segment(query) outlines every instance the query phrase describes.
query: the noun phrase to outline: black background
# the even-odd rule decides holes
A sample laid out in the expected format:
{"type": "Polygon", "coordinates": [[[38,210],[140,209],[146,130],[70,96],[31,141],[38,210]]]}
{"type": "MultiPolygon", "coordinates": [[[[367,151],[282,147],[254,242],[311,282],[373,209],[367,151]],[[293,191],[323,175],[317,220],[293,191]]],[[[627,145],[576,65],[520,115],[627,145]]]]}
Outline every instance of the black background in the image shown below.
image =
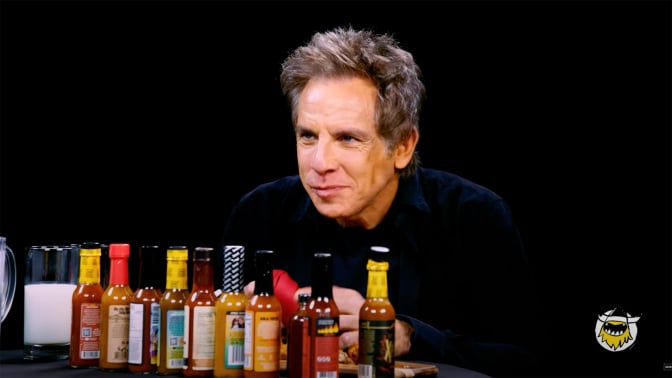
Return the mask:
{"type": "Polygon", "coordinates": [[[414,55],[423,72],[429,96],[421,116],[420,151],[424,165],[449,170],[493,189],[509,202],[523,234],[537,275],[543,325],[538,337],[548,341],[543,373],[552,376],[671,376],[662,369],[663,362],[672,362],[670,148],[670,5],[669,1],[383,2],[85,2],[2,1],[2,96],[0,148],[0,232],[19,256],[19,286],[11,312],[2,326],[2,349],[21,348],[23,251],[30,245],[89,241],[147,243],[217,246],[228,212],[241,195],[260,183],[296,171],[293,138],[288,111],[278,85],[279,66],[287,54],[317,31],[345,24],[391,33],[414,55]],[[598,314],[618,306],[641,317],[636,345],[620,353],[607,352],[598,345],[593,334],[598,314]]]}

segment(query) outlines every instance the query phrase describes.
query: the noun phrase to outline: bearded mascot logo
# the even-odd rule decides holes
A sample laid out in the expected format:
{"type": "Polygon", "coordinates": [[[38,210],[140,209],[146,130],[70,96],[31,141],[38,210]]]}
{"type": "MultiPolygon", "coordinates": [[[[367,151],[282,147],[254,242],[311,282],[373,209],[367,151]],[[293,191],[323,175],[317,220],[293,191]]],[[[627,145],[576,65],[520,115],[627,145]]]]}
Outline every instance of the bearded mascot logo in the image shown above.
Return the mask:
{"type": "Polygon", "coordinates": [[[598,343],[604,348],[610,351],[615,352],[625,350],[633,346],[637,336],[638,330],[637,326],[640,316],[633,317],[628,313],[617,307],[598,316],[595,332],[598,343]]]}

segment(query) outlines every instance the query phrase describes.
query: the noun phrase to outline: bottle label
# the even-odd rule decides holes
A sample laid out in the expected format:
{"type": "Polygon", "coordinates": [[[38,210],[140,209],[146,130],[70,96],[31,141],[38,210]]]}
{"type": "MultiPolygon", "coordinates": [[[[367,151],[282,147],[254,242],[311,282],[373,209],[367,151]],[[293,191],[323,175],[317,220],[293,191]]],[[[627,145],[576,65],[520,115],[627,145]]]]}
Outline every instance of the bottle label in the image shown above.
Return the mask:
{"type": "Polygon", "coordinates": [[[100,303],[83,303],[80,307],[81,320],[79,326],[80,332],[79,357],[84,360],[93,359],[99,359],[100,355],[99,341],[100,335],[100,313],[101,307],[100,303]]]}
{"type": "Polygon", "coordinates": [[[378,378],[381,377],[394,377],[394,319],[377,321],[373,320],[364,320],[360,319],[359,336],[358,373],[358,377],[378,378]]]}
{"type": "Polygon", "coordinates": [[[166,329],[167,333],[166,338],[166,364],[168,369],[175,369],[182,368],[184,364],[184,359],[183,355],[184,351],[184,318],[185,320],[184,310],[168,310],[166,313],[166,329]]]}
{"type": "Polygon", "coordinates": [[[130,316],[130,305],[109,305],[108,318],[107,352],[106,361],[110,363],[127,363],[128,361],[129,324],[130,316]]]}
{"type": "Polygon", "coordinates": [[[85,283],[100,283],[100,256],[80,256],[80,260],[79,277],[78,283],[82,284],[85,283]]]}
{"type": "Polygon", "coordinates": [[[187,289],[187,265],[182,261],[177,261],[167,260],[166,281],[166,288],[170,288],[187,289]]]}
{"type": "Polygon", "coordinates": [[[244,349],[245,357],[244,369],[259,372],[274,372],[279,371],[281,336],[281,311],[255,312],[245,311],[245,344],[244,349]]]}
{"type": "Polygon", "coordinates": [[[244,333],[245,321],[244,317],[245,313],[241,311],[228,311],[226,317],[224,360],[226,368],[242,368],[244,364],[244,355],[243,350],[245,337],[244,333]]]}
{"type": "Polygon", "coordinates": [[[328,378],[334,378],[338,376],[339,338],[339,317],[317,317],[315,321],[314,355],[314,359],[315,372],[313,376],[328,378]]]}
{"type": "Polygon", "coordinates": [[[129,364],[142,364],[143,348],[144,311],[144,304],[140,303],[131,303],[130,306],[129,332],[128,361],[129,364]]]}
{"type": "Polygon", "coordinates": [[[158,361],[158,356],[160,321],[160,302],[153,302],[150,306],[150,335],[149,348],[150,364],[157,365],[158,361]]]}
{"type": "Polygon", "coordinates": [[[367,293],[366,296],[368,298],[387,298],[388,296],[387,271],[371,271],[371,269],[368,273],[367,293]]]}
{"type": "Polygon", "coordinates": [[[215,335],[214,331],[215,325],[215,306],[195,306],[193,309],[193,321],[192,319],[193,338],[189,342],[191,343],[189,361],[193,370],[213,370],[214,366],[214,345],[215,335]]]}

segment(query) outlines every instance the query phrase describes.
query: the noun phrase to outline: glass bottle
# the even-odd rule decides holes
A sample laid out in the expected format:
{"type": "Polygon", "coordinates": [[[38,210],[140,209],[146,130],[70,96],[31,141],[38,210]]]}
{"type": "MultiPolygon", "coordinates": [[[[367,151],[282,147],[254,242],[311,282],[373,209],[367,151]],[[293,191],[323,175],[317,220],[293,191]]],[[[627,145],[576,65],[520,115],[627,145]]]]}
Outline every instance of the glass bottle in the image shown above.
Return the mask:
{"type": "Polygon", "coordinates": [[[112,371],[126,370],[128,365],[128,347],[129,333],[130,301],[134,293],[129,285],[128,268],[128,260],[130,253],[130,245],[126,243],[111,243],[109,247],[110,269],[109,283],[101,299],[101,328],[99,368],[103,370],[112,371]]]}
{"type": "Polygon", "coordinates": [[[271,250],[258,250],[255,254],[256,273],[254,293],[247,304],[245,312],[244,371],[244,378],[278,378],[280,374],[280,356],[281,340],[282,308],[280,302],[274,294],[273,277],[273,257],[275,253],[271,250]]]}
{"type": "Polygon", "coordinates": [[[359,323],[358,378],[369,378],[394,377],[394,340],[395,310],[388,297],[387,274],[389,267],[388,257],[390,249],[380,246],[373,246],[367,264],[368,277],[366,297],[359,314],[359,323]]]}
{"type": "Polygon", "coordinates": [[[298,310],[291,316],[287,330],[288,345],[287,348],[287,371],[288,377],[297,378],[307,378],[311,377],[310,371],[311,351],[310,346],[311,342],[310,331],[310,319],[308,313],[308,302],[311,294],[305,293],[298,294],[298,310]]]}
{"type": "Polygon", "coordinates": [[[311,377],[326,377],[337,378],[339,374],[338,358],[339,354],[339,310],[333,298],[332,287],[332,254],[319,252],[313,255],[311,286],[311,297],[308,304],[308,314],[310,318],[310,336],[311,340],[310,357],[310,369],[311,377]]]}
{"type": "Polygon", "coordinates": [[[181,374],[184,363],[184,306],[189,295],[188,286],[188,273],[187,269],[188,251],[187,246],[170,246],[167,250],[166,286],[165,291],[160,301],[159,351],[157,361],[157,373],[161,375],[181,374]]]}
{"type": "Polygon", "coordinates": [[[244,279],[244,260],[245,250],[243,246],[235,245],[226,245],[223,249],[223,268],[222,291],[216,303],[214,378],[243,378],[244,350],[244,318],[247,299],[243,291],[244,279]]]}
{"type": "Polygon", "coordinates": [[[138,275],[138,286],[130,302],[129,341],[129,347],[128,370],[133,373],[151,373],[156,371],[158,344],[160,301],[163,293],[157,267],[161,266],[162,256],[160,247],[156,245],[142,245],[138,251],[139,260],[138,275]]]}
{"type": "Polygon", "coordinates": [[[100,243],[94,242],[86,242],[81,245],[79,254],[80,258],[78,284],[72,296],[72,314],[69,359],[70,366],[74,368],[85,367],[98,367],[100,354],[100,321],[101,301],[103,294],[103,289],[100,283],[100,268],[101,250],[100,243]]]}
{"type": "Polygon", "coordinates": [[[196,247],[193,252],[193,276],[192,290],[185,304],[185,337],[184,356],[185,360],[183,374],[185,376],[211,376],[214,368],[215,308],[217,299],[214,292],[213,247],[196,247]]]}

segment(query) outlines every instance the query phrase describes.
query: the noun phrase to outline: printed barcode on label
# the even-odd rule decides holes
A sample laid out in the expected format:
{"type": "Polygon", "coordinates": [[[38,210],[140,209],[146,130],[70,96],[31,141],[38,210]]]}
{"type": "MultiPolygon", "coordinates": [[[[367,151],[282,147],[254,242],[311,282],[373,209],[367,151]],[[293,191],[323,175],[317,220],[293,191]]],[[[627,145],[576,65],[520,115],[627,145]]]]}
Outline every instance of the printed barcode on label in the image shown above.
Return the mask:
{"type": "Polygon", "coordinates": [[[168,361],[168,366],[172,368],[184,367],[184,360],[182,359],[171,359],[169,360],[168,361]]]}
{"type": "Polygon", "coordinates": [[[330,371],[328,372],[318,372],[317,374],[317,378],[337,378],[337,372],[330,371]]]}
{"type": "Polygon", "coordinates": [[[373,369],[372,365],[367,365],[359,364],[358,367],[358,378],[372,378],[373,369]]]}
{"type": "Polygon", "coordinates": [[[227,364],[230,365],[242,365],[244,362],[244,352],[243,345],[231,345],[230,347],[229,345],[228,355],[228,359],[227,364]]]}
{"type": "Polygon", "coordinates": [[[99,358],[99,351],[83,351],[85,352],[81,352],[81,358],[86,359],[94,359],[99,358]]]}

